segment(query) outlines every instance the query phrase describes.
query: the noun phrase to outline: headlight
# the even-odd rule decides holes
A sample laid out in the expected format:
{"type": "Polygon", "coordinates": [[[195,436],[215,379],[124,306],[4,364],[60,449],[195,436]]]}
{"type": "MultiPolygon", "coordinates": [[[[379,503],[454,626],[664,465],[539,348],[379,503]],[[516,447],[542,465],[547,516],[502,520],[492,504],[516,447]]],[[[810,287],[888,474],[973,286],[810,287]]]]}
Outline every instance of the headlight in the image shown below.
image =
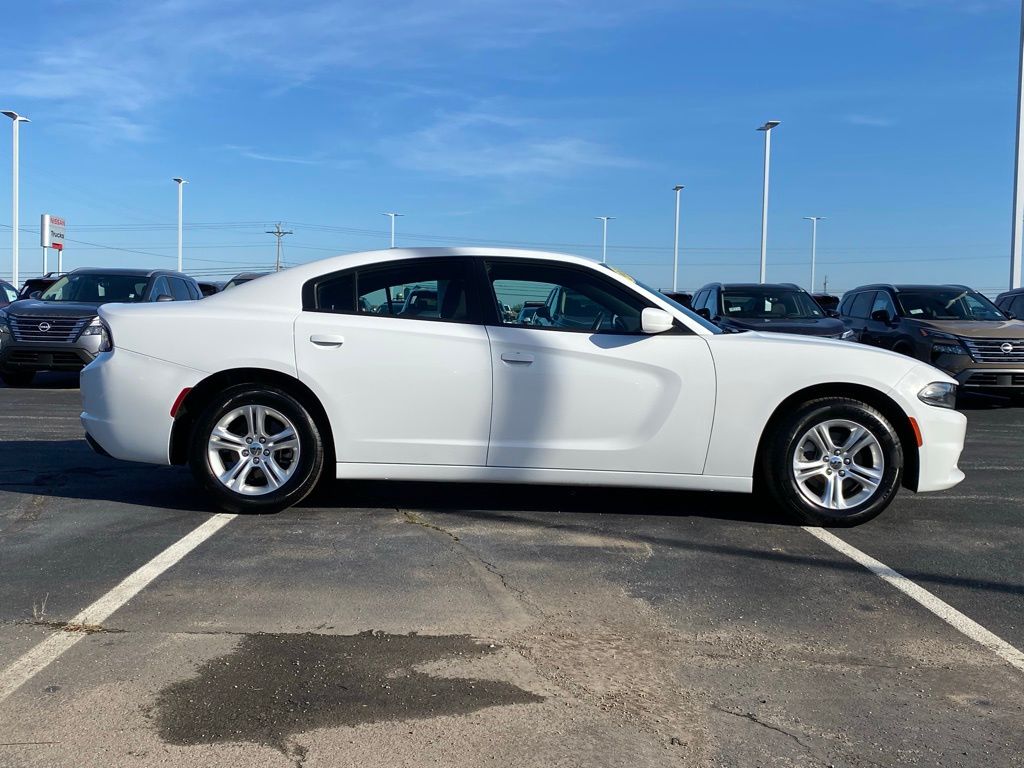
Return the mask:
{"type": "Polygon", "coordinates": [[[922,328],[918,330],[922,336],[933,340],[931,349],[934,354],[959,355],[970,355],[959,338],[955,335],[926,328],[922,328]]]}
{"type": "Polygon", "coordinates": [[[80,334],[81,337],[96,335],[100,336],[99,352],[103,352],[110,351],[113,347],[112,336],[109,328],[99,317],[95,317],[85,329],[80,334]]]}
{"type": "Polygon", "coordinates": [[[924,387],[918,394],[918,398],[923,402],[930,405],[951,409],[955,408],[956,400],[957,385],[943,382],[933,382],[924,387]]]}
{"type": "Polygon", "coordinates": [[[854,338],[855,334],[855,331],[851,329],[847,329],[838,337],[843,340],[848,340],[854,338]]]}
{"type": "Polygon", "coordinates": [[[958,344],[937,342],[932,345],[932,351],[937,354],[956,355],[967,355],[968,353],[964,347],[958,344]]]}

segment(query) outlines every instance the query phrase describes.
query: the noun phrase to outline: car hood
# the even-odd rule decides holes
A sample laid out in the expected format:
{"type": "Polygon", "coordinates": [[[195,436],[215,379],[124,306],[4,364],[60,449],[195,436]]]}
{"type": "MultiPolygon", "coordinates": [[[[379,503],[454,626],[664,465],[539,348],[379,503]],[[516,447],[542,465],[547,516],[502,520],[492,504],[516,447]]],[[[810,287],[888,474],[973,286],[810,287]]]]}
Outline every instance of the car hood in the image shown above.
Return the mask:
{"type": "Polygon", "coordinates": [[[834,318],[817,318],[799,319],[783,318],[777,319],[723,318],[722,323],[723,327],[730,327],[748,330],[774,333],[793,334],[828,337],[835,337],[844,333],[845,327],[842,321],[834,318]]]}
{"type": "Polygon", "coordinates": [[[6,308],[7,314],[17,317],[33,317],[37,316],[54,317],[65,317],[76,318],[97,316],[99,303],[83,302],[48,302],[32,299],[15,301],[6,308]]]}
{"type": "Polygon", "coordinates": [[[1017,320],[991,321],[937,320],[930,320],[926,321],[909,318],[910,322],[919,327],[931,329],[961,337],[974,338],[996,338],[1017,339],[1024,338],[1024,322],[1017,320]]]}

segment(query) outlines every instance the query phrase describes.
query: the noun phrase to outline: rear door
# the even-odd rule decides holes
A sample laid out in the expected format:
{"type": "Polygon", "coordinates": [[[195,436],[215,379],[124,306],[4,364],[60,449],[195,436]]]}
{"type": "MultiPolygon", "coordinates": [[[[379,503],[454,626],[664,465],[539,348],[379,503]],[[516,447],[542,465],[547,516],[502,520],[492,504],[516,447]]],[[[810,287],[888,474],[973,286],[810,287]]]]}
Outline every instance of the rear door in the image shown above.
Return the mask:
{"type": "Polygon", "coordinates": [[[492,305],[489,327],[494,390],[488,466],[694,474],[702,473],[714,414],[716,382],[710,350],[704,338],[683,329],[649,336],[640,331],[640,316],[647,299],[594,269],[555,262],[517,260],[487,260],[486,267],[492,305]],[[547,299],[545,324],[519,325],[498,313],[500,306],[547,299]]]}
{"type": "Polygon", "coordinates": [[[304,310],[295,322],[295,351],[299,378],[316,393],[327,410],[334,432],[338,462],[402,464],[485,465],[490,422],[491,372],[488,336],[479,320],[480,295],[469,284],[471,261],[461,258],[424,259],[420,258],[379,264],[329,275],[307,284],[303,298],[304,310]]]}

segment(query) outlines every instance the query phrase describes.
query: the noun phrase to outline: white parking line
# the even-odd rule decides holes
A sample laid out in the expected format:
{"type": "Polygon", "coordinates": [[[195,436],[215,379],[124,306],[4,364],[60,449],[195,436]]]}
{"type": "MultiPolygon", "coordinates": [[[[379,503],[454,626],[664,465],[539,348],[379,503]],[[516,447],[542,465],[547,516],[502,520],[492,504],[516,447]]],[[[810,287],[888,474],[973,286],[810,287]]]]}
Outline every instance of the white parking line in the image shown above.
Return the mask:
{"type": "Polygon", "coordinates": [[[71,631],[58,631],[31,649],[0,673],[0,703],[23,684],[87,635],[82,631],[74,631],[73,627],[87,625],[99,625],[142,590],[157,577],[237,516],[233,514],[217,514],[208,520],[135,571],[112,589],[67,622],[71,631]]]}
{"type": "Polygon", "coordinates": [[[923,606],[966,636],[990,650],[1019,670],[1024,671],[1024,653],[1019,650],[906,577],[823,529],[805,526],[803,529],[837,551],[855,561],[923,606]]]}

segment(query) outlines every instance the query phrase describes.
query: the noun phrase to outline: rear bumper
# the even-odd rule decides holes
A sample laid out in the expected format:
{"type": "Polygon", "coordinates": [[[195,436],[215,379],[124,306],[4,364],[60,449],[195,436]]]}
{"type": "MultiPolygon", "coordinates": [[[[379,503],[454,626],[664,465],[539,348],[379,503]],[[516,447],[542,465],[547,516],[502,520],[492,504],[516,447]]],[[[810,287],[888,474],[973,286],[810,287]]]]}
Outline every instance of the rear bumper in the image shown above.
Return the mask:
{"type": "Polygon", "coordinates": [[[170,410],[177,396],[184,388],[192,386],[205,375],[199,371],[122,349],[100,355],[81,372],[81,390],[83,410],[80,418],[90,444],[113,458],[156,464],[169,464],[169,444],[173,421],[170,410]]]}

